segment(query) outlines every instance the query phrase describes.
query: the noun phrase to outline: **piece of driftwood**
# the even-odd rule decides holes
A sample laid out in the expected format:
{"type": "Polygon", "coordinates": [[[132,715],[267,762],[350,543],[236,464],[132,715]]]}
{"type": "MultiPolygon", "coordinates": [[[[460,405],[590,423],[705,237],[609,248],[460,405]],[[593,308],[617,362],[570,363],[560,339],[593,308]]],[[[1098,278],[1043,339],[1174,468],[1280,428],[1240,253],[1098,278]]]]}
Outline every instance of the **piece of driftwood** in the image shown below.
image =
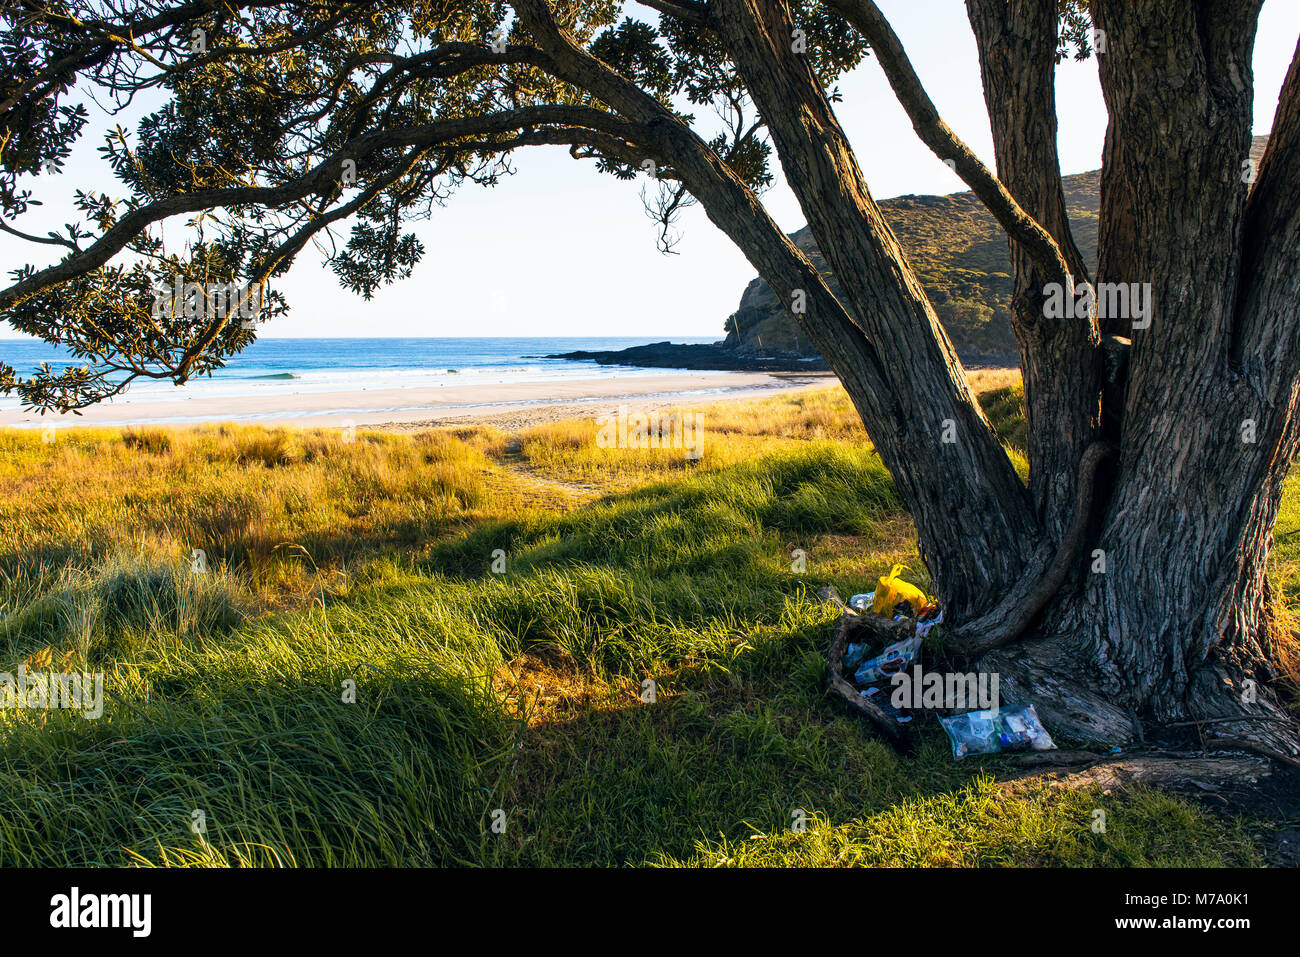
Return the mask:
{"type": "Polygon", "coordinates": [[[854,711],[870,720],[894,747],[906,753],[914,749],[913,722],[902,724],[858,691],[843,675],[843,660],[848,644],[853,641],[881,640],[886,646],[912,636],[915,627],[909,622],[897,622],[874,615],[861,615],[845,610],[829,653],[827,687],[829,693],[842,700],[854,711]]]}
{"type": "MultiPolygon", "coordinates": [[[[1205,790],[1215,790],[1208,782],[1217,782],[1250,780],[1268,776],[1272,770],[1267,758],[1245,755],[1208,755],[1197,753],[1130,753],[1122,755],[1097,755],[1095,761],[1082,767],[1053,766],[1044,761],[1042,766],[1018,773],[1000,782],[1001,787],[1008,788],[1031,779],[1042,780],[1054,787],[1078,788],[1096,784],[1105,789],[1127,788],[1137,784],[1155,787],[1192,784],[1205,790]]],[[[1038,752],[1046,756],[1054,752],[1038,752]]]]}

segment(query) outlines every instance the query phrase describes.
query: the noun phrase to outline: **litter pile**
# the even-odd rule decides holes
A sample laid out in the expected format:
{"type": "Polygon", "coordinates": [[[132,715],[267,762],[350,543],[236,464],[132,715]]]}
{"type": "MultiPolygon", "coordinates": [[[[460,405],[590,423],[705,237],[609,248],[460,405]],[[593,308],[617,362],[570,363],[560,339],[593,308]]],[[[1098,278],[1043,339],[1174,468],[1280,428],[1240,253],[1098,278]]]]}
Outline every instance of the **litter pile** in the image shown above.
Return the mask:
{"type": "Polygon", "coordinates": [[[897,622],[915,620],[914,635],[887,646],[877,656],[869,657],[869,643],[848,644],[843,661],[844,670],[853,672],[853,680],[861,689],[858,694],[866,697],[902,725],[912,720],[909,710],[894,703],[888,693],[882,693],[881,683],[888,685],[894,676],[918,663],[923,642],[933,627],[942,622],[943,614],[937,603],[916,586],[900,578],[905,566],[898,564],[893,567],[889,575],[881,577],[874,592],[856,595],[850,598],[849,607],[860,614],[872,614],[888,617],[897,622]]]}
{"type": "MultiPolygon", "coordinates": [[[[900,575],[906,566],[896,564],[888,575],[879,578],[875,591],[851,596],[845,612],[884,618],[901,625],[894,632],[908,635],[871,654],[871,642],[847,643],[842,660],[843,678],[852,682],[858,694],[899,724],[905,725],[913,720],[919,702],[905,693],[906,680],[896,677],[917,666],[919,672],[921,652],[932,629],[943,622],[943,612],[936,601],[900,575]]],[[[1032,704],[1013,708],[1001,708],[996,699],[996,683],[992,707],[939,717],[957,760],[969,755],[1021,750],[1050,750],[1056,746],[1043,727],[1032,704]]],[[[977,681],[978,675],[946,675],[942,677],[977,681]]]]}

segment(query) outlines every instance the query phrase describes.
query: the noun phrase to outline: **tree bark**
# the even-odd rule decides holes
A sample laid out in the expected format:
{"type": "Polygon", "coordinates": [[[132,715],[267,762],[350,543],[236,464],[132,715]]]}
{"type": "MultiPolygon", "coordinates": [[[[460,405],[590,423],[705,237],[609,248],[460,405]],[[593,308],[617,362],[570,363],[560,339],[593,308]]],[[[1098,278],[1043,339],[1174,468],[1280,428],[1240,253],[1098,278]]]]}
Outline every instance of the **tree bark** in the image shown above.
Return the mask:
{"type": "MultiPolygon", "coordinates": [[[[1091,270],[1074,243],[1065,204],[1057,147],[1057,117],[1055,99],[1055,57],[1057,46],[1057,0],[967,0],[968,14],[977,42],[984,93],[991,125],[998,174],[1019,204],[1055,238],[1077,284],[1087,283],[1091,270]]],[[[1060,279],[1044,272],[1022,248],[1012,242],[1013,293],[1010,312],[1020,348],[1028,434],[1029,486],[1038,516],[1048,538],[1057,543],[1064,537],[1078,492],[1078,462],[1100,427],[1102,376],[1099,324],[1090,316],[1052,321],[1044,317],[1044,286],[1060,279]]]]}
{"type": "Polygon", "coordinates": [[[1112,704],[1101,716],[1059,694],[1056,722],[1105,740],[1120,740],[1151,726],[1204,721],[1204,737],[1250,739],[1289,755],[1297,754],[1295,731],[1268,685],[1274,678],[1266,629],[1265,571],[1271,530],[1297,440],[1297,379],[1300,363],[1296,310],[1295,120],[1296,72],[1294,65],[1279,107],[1278,148],[1270,151],[1269,203],[1248,210],[1242,162],[1249,155],[1251,52],[1258,3],[1169,4],[1156,0],[1097,0],[1092,9],[1108,45],[1099,67],[1110,118],[1107,181],[1124,184],[1105,198],[1103,235],[1119,237],[1125,260],[1103,257],[1103,278],[1152,284],[1154,309],[1149,329],[1135,330],[1121,424],[1119,466],[1098,539],[1106,570],[1089,575],[1080,595],[1063,597],[1040,625],[1045,640],[1014,655],[997,651],[984,666],[1008,669],[1025,694],[1057,693],[1063,673],[1112,704]],[[1244,274],[1243,249],[1255,250],[1244,274]]]}

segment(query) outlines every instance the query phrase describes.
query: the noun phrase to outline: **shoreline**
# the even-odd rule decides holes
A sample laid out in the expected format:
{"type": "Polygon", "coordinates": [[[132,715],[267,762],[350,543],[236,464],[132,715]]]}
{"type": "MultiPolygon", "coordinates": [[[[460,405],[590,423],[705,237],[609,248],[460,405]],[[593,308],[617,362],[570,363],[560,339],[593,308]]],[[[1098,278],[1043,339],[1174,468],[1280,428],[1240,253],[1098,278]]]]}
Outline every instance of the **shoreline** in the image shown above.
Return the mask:
{"type": "MultiPolygon", "coordinates": [[[[538,425],[600,416],[616,413],[620,404],[627,405],[631,396],[591,398],[581,402],[552,403],[511,410],[502,410],[419,421],[382,423],[369,427],[389,432],[412,433],[440,427],[493,427],[506,432],[515,432],[538,425]]],[[[761,398],[838,384],[838,378],[830,373],[775,373],[766,377],[786,381],[768,386],[739,388],[725,394],[645,396],[646,400],[636,411],[650,412],[676,406],[711,406],[715,404],[761,398]]]]}
{"type": "Polygon", "coordinates": [[[105,428],[135,426],[176,428],[223,423],[301,428],[366,427],[410,432],[447,425],[493,425],[509,429],[589,415],[603,415],[621,405],[638,404],[650,408],[761,397],[839,382],[834,373],[747,372],[679,373],[674,374],[466,385],[211,398],[184,397],[135,401],[114,407],[111,403],[82,410],[83,415],[40,415],[24,410],[0,411],[0,428],[105,428]]]}

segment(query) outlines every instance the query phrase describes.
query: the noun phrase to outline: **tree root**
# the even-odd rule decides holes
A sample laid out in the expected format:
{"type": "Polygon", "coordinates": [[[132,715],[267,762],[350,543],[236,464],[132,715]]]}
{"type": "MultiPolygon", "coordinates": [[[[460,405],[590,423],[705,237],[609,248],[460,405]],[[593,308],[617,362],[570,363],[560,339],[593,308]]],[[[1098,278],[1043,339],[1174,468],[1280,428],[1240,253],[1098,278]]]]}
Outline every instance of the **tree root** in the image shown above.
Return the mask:
{"type": "Polygon", "coordinates": [[[1066,636],[1055,636],[993,651],[975,664],[977,671],[998,674],[1000,698],[1004,701],[1019,704],[1033,703],[1040,718],[1051,733],[1076,741],[1128,746],[1139,737],[1139,726],[1132,714],[1103,694],[1088,687],[1078,675],[1063,673],[1062,669],[1077,660],[1077,649],[1071,646],[1066,636]]]}
{"type": "MultiPolygon", "coordinates": [[[[1066,636],[1054,636],[994,651],[978,662],[979,670],[998,674],[1002,699],[1023,703],[1032,701],[1041,719],[1051,732],[1068,739],[1126,746],[1144,739],[1143,730],[1135,714],[1122,708],[1104,689],[1093,687],[1080,675],[1066,671],[1081,653],[1066,636]]],[[[1246,750],[1294,767],[1300,767],[1300,736],[1295,718],[1266,690],[1261,690],[1258,700],[1247,705],[1218,670],[1207,667],[1190,690],[1200,713],[1190,720],[1154,721],[1147,737],[1195,727],[1203,750],[1246,750]]]]}
{"type": "MultiPolygon", "coordinates": [[[[1161,753],[1151,752],[1112,756],[1090,755],[1091,761],[1078,762],[1072,767],[1043,767],[1047,762],[1019,762],[1032,767],[999,782],[1000,787],[1011,788],[1030,779],[1044,779],[1053,787],[1072,788],[1099,786],[1105,789],[1118,789],[1141,785],[1154,787],[1189,784],[1207,790],[1217,790],[1210,782],[1251,781],[1272,774],[1271,764],[1265,758],[1240,755],[1209,755],[1193,753],[1161,753]]],[[[1039,752],[1025,757],[1049,756],[1054,752],[1039,752]]],[[[1080,756],[1088,753],[1074,752],[1069,754],[1080,756]]]]}
{"type": "Polygon", "coordinates": [[[1243,692],[1244,675],[1220,662],[1201,668],[1194,676],[1189,692],[1196,706],[1185,725],[1195,727],[1205,748],[1244,748],[1294,767],[1300,767],[1300,725],[1276,692],[1266,686],[1259,688],[1257,694],[1247,701],[1243,692]]]}
{"type": "Polygon", "coordinates": [[[1240,749],[1249,751],[1272,759],[1295,768],[1300,768],[1300,760],[1295,757],[1280,750],[1259,742],[1255,742],[1248,739],[1230,738],[1217,738],[1212,740],[1214,746],[1229,749],[1240,749]]]}

